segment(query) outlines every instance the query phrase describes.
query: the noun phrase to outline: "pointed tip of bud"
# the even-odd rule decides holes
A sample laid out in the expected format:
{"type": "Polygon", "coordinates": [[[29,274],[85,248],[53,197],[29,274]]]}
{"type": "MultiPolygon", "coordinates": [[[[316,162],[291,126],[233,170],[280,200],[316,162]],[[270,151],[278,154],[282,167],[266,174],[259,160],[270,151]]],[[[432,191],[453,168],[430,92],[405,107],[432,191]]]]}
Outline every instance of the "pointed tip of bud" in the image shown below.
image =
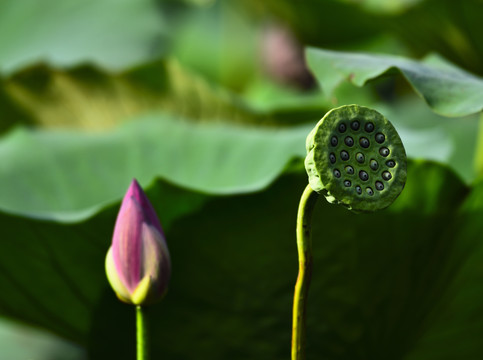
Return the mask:
{"type": "Polygon", "coordinates": [[[131,199],[138,203],[147,221],[154,226],[163,234],[164,234],[162,227],[154,209],[137,180],[133,178],[123,200],[123,205],[131,200],[131,199]]]}
{"type": "Polygon", "coordinates": [[[136,199],[140,199],[144,194],[144,193],[140,185],[137,180],[138,179],[133,178],[125,195],[125,199],[127,197],[132,197],[136,199]]]}
{"type": "Polygon", "coordinates": [[[136,179],[133,179],[125,195],[117,218],[111,247],[106,258],[106,272],[111,286],[122,301],[138,305],[154,302],[162,298],[166,290],[170,275],[170,256],[161,226],[156,214],[147,197],[136,179]],[[150,279],[146,284],[146,278],[150,279]]]}

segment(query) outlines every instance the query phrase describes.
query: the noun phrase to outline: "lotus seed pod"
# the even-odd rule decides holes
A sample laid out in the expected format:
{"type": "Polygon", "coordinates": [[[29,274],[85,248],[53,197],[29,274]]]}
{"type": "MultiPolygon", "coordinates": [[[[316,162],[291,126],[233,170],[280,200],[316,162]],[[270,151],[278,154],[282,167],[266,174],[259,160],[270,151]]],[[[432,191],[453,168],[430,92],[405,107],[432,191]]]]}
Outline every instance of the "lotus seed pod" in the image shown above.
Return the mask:
{"type": "Polygon", "coordinates": [[[313,190],[323,194],[329,202],[339,204],[357,212],[369,212],[382,209],[390,205],[398,196],[404,188],[407,174],[405,149],[397,132],[391,123],[382,115],[376,111],[368,108],[356,105],[348,105],[330,110],[318,123],[306,139],[307,155],[305,162],[310,184],[313,190]]]}

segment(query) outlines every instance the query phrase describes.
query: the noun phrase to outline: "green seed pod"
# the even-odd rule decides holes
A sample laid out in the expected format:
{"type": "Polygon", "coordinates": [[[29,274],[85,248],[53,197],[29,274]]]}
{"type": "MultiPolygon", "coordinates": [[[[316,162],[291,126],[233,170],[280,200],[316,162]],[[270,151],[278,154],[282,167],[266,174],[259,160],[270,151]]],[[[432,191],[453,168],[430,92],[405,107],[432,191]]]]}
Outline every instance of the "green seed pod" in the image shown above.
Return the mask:
{"type": "Polygon", "coordinates": [[[407,178],[405,149],[399,136],[392,124],[382,115],[376,111],[368,108],[356,105],[345,105],[331,110],[322,118],[308,136],[306,144],[307,150],[305,165],[309,178],[309,182],[313,190],[323,194],[329,202],[340,204],[351,210],[359,212],[370,212],[385,208],[391,204],[403,190],[407,178]]]}

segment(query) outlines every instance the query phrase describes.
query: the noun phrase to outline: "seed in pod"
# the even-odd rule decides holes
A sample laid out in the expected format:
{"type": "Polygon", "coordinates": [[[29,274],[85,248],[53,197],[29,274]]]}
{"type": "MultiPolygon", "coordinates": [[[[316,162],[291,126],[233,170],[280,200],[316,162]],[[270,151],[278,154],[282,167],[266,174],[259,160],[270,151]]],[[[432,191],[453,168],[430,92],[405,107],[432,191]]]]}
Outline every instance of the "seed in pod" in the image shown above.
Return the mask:
{"type": "Polygon", "coordinates": [[[359,173],[359,178],[364,181],[367,181],[369,178],[369,176],[367,172],[363,170],[362,169],[359,173]]]}
{"type": "Polygon", "coordinates": [[[387,157],[389,155],[390,151],[389,149],[385,147],[381,147],[379,151],[379,152],[383,157],[387,157]]]}
{"type": "Polygon", "coordinates": [[[380,191],[382,191],[384,188],[384,186],[382,182],[378,181],[376,181],[375,184],[376,189],[380,191]]]}
{"type": "Polygon", "coordinates": [[[380,144],[382,144],[385,140],[385,135],[381,133],[377,133],[375,137],[375,141],[380,144]]]}
{"type": "Polygon", "coordinates": [[[370,144],[369,140],[365,137],[361,137],[359,141],[360,145],[364,148],[368,148],[370,145],[370,144]]]}
{"type": "Polygon", "coordinates": [[[379,164],[378,163],[375,159],[371,159],[370,164],[371,169],[373,170],[377,170],[379,168],[379,164]]]}
{"type": "Polygon", "coordinates": [[[392,177],[391,173],[387,171],[384,171],[382,174],[382,178],[387,181],[391,179],[392,177]]]}
{"type": "Polygon", "coordinates": [[[374,124],[371,122],[367,122],[369,123],[366,123],[365,127],[365,131],[369,133],[373,132],[375,127],[374,128],[374,124]]]}
{"type": "Polygon", "coordinates": [[[340,157],[343,161],[345,161],[349,160],[350,157],[348,152],[344,150],[342,152],[341,150],[340,157]]]}
{"type": "Polygon", "coordinates": [[[354,168],[351,166],[349,165],[345,167],[346,173],[350,175],[354,174],[354,168]]]}
{"type": "Polygon", "coordinates": [[[330,153],[329,156],[330,163],[333,164],[336,162],[336,157],[334,153],[330,153]]]}

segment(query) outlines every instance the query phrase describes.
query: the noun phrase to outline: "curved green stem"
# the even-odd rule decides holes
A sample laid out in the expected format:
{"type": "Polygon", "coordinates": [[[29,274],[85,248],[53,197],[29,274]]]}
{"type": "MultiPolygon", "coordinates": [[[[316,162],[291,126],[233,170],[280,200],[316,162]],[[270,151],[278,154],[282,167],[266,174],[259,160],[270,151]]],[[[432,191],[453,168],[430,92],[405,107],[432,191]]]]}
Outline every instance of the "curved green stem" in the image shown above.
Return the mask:
{"type": "Polygon", "coordinates": [[[306,307],[309,287],[312,271],[312,255],[311,232],[311,225],[310,225],[312,214],[317,197],[317,192],[316,194],[308,184],[302,195],[299,205],[297,219],[297,227],[296,231],[299,262],[299,272],[294,292],[293,313],[292,340],[291,360],[305,360],[305,347],[306,307]]]}
{"type": "Polygon", "coordinates": [[[136,305],[136,323],[137,355],[137,360],[148,360],[148,356],[147,345],[148,342],[147,337],[147,328],[143,309],[140,305],[136,305]]]}

